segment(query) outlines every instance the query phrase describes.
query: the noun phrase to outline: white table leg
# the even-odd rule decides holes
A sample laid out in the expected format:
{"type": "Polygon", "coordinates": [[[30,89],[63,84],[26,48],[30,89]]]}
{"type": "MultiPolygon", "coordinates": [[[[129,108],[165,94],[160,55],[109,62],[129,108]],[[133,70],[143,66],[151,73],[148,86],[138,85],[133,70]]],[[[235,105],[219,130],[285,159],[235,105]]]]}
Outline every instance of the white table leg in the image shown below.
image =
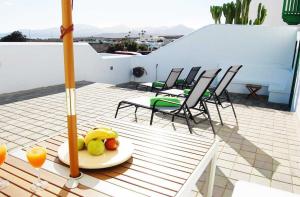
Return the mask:
{"type": "Polygon", "coordinates": [[[217,149],[216,152],[215,152],[212,160],[210,166],[209,178],[208,182],[207,197],[212,197],[213,190],[215,177],[216,165],[217,160],[218,148],[215,149],[217,149]]]}

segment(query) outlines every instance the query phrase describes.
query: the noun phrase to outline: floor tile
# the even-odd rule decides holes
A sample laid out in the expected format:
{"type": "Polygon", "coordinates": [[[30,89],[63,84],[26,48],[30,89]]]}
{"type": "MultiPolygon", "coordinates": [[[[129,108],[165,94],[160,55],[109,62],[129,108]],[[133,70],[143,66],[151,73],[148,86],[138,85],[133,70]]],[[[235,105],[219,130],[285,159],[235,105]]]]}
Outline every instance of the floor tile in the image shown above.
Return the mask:
{"type": "MultiPolygon", "coordinates": [[[[214,105],[208,106],[214,121],[217,132],[217,138],[221,139],[219,157],[217,163],[216,178],[214,196],[230,196],[237,180],[244,180],[285,190],[300,193],[300,139],[297,116],[292,113],[283,110],[285,106],[271,106],[266,104],[267,98],[263,98],[265,103],[261,106],[255,105],[254,100],[248,100],[238,95],[234,95],[234,102],[239,124],[237,125],[230,108],[221,109],[224,126],[220,125],[217,112],[214,105]]],[[[42,95],[38,92],[31,92],[18,102],[2,103],[0,98],[0,143],[6,143],[9,149],[11,149],[25,145],[66,130],[65,92],[52,94],[53,88],[49,86],[47,95],[42,95]]],[[[112,87],[106,84],[94,83],[78,89],[77,94],[77,102],[78,124],[82,125],[96,118],[103,117],[113,118],[118,102],[126,98],[144,95],[154,96],[154,93],[133,90],[126,88],[112,87]]],[[[170,117],[157,114],[154,118],[153,127],[158,127],[181,133],[188,133],[188,128],[184,119],[176,119],[174,124],[170,122],[170,117]]],[[[149,126],[150,115],[149,110],[139,109],[136,120],[133,107],[119,111],[118,119],[149,126]]],[[[197,134],[205,136],[213,136],[209,123],[205,121],[197,125],[193,124],[193,129],[197,134]]],[[[194,191],[193,196],[200,196],[200,192],[194,191]]],[[[199,180],[199,186],[203,186],[199,180]]]]}

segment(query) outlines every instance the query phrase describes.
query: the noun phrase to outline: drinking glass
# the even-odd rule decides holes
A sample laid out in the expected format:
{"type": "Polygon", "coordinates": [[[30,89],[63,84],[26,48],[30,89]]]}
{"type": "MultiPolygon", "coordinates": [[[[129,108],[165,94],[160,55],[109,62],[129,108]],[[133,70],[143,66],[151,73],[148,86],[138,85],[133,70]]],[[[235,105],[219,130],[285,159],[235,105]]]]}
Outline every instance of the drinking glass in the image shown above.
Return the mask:
{"type": "MultiPolygon", "coordinates": [[[[1,144],[3,145],[0,145],[0,166],[5,162],[7,154],[7,148],[5,144],[1,144]]],[[[10,183],[6,180],[0,178],[0,190],[6,188],[9,184],[10,183]]]]}
{"type": "Polygon", "coordinates": [[[46,188],[48,184],[46,181],[42,181],[40,176],[41,174],[40,169],[44,163],[46,159],[47,152],[46,148],[42,147],[35,147],[28,150],[26,155],[29,162],[37,171],[37,180],[34,182],[33,183],[31,189],[35,191],[38,190],[42,190],[46,188]]]}

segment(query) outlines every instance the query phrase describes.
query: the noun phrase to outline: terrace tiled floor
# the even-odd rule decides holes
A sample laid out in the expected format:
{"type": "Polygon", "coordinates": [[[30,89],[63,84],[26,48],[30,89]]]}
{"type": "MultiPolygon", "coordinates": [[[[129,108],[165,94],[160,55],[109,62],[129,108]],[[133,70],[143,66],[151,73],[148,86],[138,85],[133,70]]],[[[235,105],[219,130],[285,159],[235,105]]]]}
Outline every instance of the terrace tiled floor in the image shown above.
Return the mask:
{"type": "MultiPolygon", "coordinates": [[[[214,196],[231,196],[234,184],[238,180],[246,180],[300,194],[300,140],[298,130],[297,116],[290,112],[267,108],[236,104],[235,106],[238,117],[238,126],[230,108],[221,111],[225,125],[221,127],[214,105],[209,105],[216,129],[218,137],[222,140],[218,157],[216,181],[214,191],[214,196]]],[[[44,94],[37,94],[38,98],[28,97],[21,99],[14,98],[17,94],[10,94],[14,102],[10,102],[6,95],[0,95],[0,104],[3,100],[0,106],[0,143],[6,143],[10,149],[26,145],[46,138],[66,129],[65,94],[54,91],[52,87],[44,89],[44,94]]],[[[139,91],[122,88],[104,84],[93,84],[77,89],[77,102],[78,124],[83,125],[88,121],[100,117],[106,117],[113,118],[118,102],[122,99],[144,95],[153,95],[153,93],[139,91]]],[[[189,132],[185,123],[182,119],[175,119],[175,123],[171,123],[170,117],[157,114],[154,119],[154,126],[177,132],[189,132]]],[[[118,118],[124,120],[140,124],[149,125],[150,114],[148,110],[139,109],[136,118],[133,109],[128,108],[120,111],[118,118]]],[[[199,135],[212,135],[211,129],[206,120],[202,124],[194,125],[194,131],[199,135]]],[[[202,196],[204,175],[195,188],[195,196],[202,196]]]]}

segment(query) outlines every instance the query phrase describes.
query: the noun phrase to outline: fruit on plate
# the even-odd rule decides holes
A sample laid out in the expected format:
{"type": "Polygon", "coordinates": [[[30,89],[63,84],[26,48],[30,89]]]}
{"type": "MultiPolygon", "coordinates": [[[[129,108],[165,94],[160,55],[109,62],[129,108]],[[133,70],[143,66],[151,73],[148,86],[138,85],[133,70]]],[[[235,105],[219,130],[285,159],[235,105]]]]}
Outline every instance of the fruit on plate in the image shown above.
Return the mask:
{"type": "Polygon", "coordinates": [[[115,133],[116,137],[114,138],[118,138],[118,131],[117,133],[114,129],[113,132],[115,133]]]}
{"type": "Polygon", "coordinates": [[[88,143],[87,148],[87,149],[89,153],[90,154],[94,156],[98,156],[104,153],[105,149],[104,143],[103,143],[101,139],[96,139],[92,140],[88,143]]]}
{"type": "Polygon", "coordinates": [[[77,138],[77,146],[78,150],[82,150],[84,147],[85,146],[84,139],[83,137],[79,135],[77,138]]]}
{"type": "Polygon", "coordinates": [[[117,137],[117,133],[116,132],[111,129],[113,128],[105,127],[100,127],[98,128],[93,129],[89,131],[88,131],[84,139],[84,141],[86,145],[87,146],[91,140],[98,139],[102,140],[106,139],[115,138],[117,137]]]}
{"type": "Polygon", "coordinates": [[[105,148],[108,150],[116,150],[118,148],[119,144],[119,143],[118,139],[114,138],[110,138],[112,139],[107,139],[105,142],[105,148]]]}

